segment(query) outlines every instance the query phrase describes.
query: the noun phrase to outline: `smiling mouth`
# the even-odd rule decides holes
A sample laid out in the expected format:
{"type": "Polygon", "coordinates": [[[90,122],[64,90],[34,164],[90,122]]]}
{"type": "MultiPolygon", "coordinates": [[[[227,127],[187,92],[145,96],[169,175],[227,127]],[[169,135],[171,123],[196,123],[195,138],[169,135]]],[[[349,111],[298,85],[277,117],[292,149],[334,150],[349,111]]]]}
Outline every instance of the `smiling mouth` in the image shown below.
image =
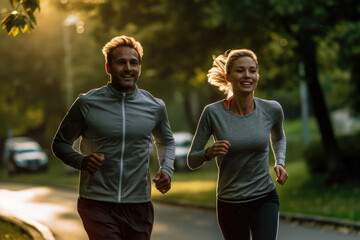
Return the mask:
{"type": "Polygon", "coordinates": [[[128,79],[133,78],[133,75],[131,74],[127,74],[125,75],[121,75],[121,78],[128,79]]]}
{"type": "Polygon", "coordinates": [[[240,82],[241,85],[245,85],[248,86],[254,84],[251,82],[240,82]]]}

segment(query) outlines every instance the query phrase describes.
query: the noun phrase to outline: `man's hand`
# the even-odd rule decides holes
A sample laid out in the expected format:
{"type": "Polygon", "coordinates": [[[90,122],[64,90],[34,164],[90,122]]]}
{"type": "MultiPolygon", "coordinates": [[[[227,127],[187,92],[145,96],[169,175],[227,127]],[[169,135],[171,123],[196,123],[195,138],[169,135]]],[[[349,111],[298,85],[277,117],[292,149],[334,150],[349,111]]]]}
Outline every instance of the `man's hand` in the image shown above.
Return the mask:
{"type": "Polygon", "coordinates": [[[84,157],[83,162],[82,169],[90,173],[94,173],[99,170],[102,165],[102,163],[105,159],[104,154],[98,153],[93,153],[84,157]]]}
{"type": "Polygon", "coordinates": [[[205,156],[208,160],[210,160],[214,158],[219,155],[226,155],[230,147],[230,143],[226,140],[221,140],[217,141],[206,151],[205,156]]]}
{"type": "Polygon", "coordinates": [[[276,181],[282,185],[285,183],[288,177],[288,175],[285,169],[282,165],[279,164],[275,166],[274,169],[275,172],[277,177],[276,180],[276,181]]]}
{"type": "Polygon", "coordinates": [[[154,179],[153,180],[157,189],[163,194],[164,194],[170,190],[171,186],[171,180],[170,176],[166,173],[162,171],[159,171],[156,175],[154,179]]]}

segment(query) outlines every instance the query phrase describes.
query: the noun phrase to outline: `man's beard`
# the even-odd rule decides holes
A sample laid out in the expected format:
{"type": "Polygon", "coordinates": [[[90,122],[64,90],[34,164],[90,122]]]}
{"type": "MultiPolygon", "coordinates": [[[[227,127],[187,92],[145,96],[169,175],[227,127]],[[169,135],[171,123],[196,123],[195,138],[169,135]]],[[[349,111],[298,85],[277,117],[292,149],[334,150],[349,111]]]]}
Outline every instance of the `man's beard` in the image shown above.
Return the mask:
{"type": "Polygon", "coordinates": [[[122,79],[121,74],[113,74],[112,72],[111,77],[111,82],[114,87],[119,91],[126,92],[126,91],[130,91],[134,89],[137,81],[138,80],[138,76],[132,76],[133,79],[131,81],[122,79]]]}

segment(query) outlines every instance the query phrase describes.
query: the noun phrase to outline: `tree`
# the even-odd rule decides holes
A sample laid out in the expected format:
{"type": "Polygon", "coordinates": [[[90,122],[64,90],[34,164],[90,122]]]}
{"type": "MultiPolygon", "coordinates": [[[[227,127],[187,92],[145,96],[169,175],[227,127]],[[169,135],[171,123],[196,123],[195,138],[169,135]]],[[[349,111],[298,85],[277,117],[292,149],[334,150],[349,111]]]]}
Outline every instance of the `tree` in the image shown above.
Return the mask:
{"type": "MultiPolygon", "coordinates": [[[[166,0],[161,1],[146,0],[142,1],[109,1],[98,8],[102,24],[101,29],[102,37],[106,37],[103,32],[114,33],[120,31],[140,38],[146,50],[144,57],[148,54],[151,58],[151,62],[143,68],[148,70],[150,74],[143,74],[142,79],[146,78],[154,86],[155,92],[161,90],[163,95],[168,95],[179,89],[185,97],[185,109],[190,109],[194,103],[191,99],[192,92],[197,92],[205,86],[206,76],[206,70],[211,64],[211,54],[218,54],[229,48],[251,48],[259,55],[259,59],[264,59],[262,67],[271,76],[266,79],[278,88],[289,85],[290,80],[299,80],[296,76],[298,63],[303,63],[305,67],[306,79],[310,92],[311,104],[321,132],[322,142],[328,156],[328,170],[336,178],[344,167],[341,160],[341,156],[331,123],[327,106],[319,78],[319,67],[322,63],[318,61],[319,42],[328,36],[338,24],[345,22],[355,24],[359,22],[360,2],[355,0],[302,0],[288,1],[266,0],[209,0],[186,0],[182,1],[166,0]],[[282,47],[273,47],[277,39],[282,47]],[[166,85],[166,91],[160,89],[162,85],[166,85]],[[276,72],[280,69],[285,71],[276,72]]],[[[190,110],[188,110],[191,126],[195,122],[190,110]]],[[[356,55],[347,54],[352,57],[356,60],[356,55]]],[[[356,69],[356,63],[354,63],[352,69],[356,69]]]]}
{"type": "Polygon", "coordinates": [[[62,83],[63,67],[62,60],[64,59],[63,52],[62,37],[62,16],[54,15],[55,10],[49,9],[52,11],[45,11],[38,17],[39,23],[36,30],[30,34],[19,35],[15,38],[10,37],[4,32],[0,32],[0,99],[0,139],[6,136],[6,128],[13,128],[13,135],[27,135],[32,136],[44,143],[48,145],[55,132],[59,122],[65,111],[65,102],[62,97],[62,83]]]}
{"type": "Polygon", "coordinates": [[[346,21],[342,21],[337,24],[334,29],[329,35],[330,39],[338,43],[339,47],[338,54],[340,55],[338,64],[344,69],[348,69],[351,71],[352,75],[353,88],[348,97],[352,101],[347,101],[346,104],[351,107],[352,110],[357,113],[360,113],[360,95],[358,94],[360,90],[360,34],[358,30],[360,27],[360,21],[354,21],[350,22],[346,21]]]}
{"type": "Polygon", "coordinates": [[[36,24],[35,12],[40,10],[40,4],[39,0],[9,0],[12,9],[11,13],[6,16],[1,22],[2,29],[6,29],[9,35],[11,34],[15,37],[19,32],[25,33],[23,32],[30,31],[34,29],[34,24],[36,24]]]}
{"type": "MultiPolygon", "coordinates": [[[[328,110],[319,81],[319,77],[317,57],[319,40],[325,38],[330,31],[339,23],[344,21],[353,22],[358,22],[360,19],[360,2],[351,0],[343,1],[332,1],[318,0],[316,1],[307,1],[285,2],[277,3],[274,8],[273,16],[269,16],[272,22],[276,22],[283,34],[287,34],[294,38],[297,42],[297,46],[295,50],[301,61],[304,63],[306,75],[306,81],[309,88],[310,96],[312,105],[318,124],[321,133],[323,146],[327,155],[328,161],[328,168],[331,178],[337,181],[344,171],[345,167],[341,158],[341,154],[334,133],[329,116],[328,110]]],[[[274,3],[277,1],[269,1],[274,3]]]]}

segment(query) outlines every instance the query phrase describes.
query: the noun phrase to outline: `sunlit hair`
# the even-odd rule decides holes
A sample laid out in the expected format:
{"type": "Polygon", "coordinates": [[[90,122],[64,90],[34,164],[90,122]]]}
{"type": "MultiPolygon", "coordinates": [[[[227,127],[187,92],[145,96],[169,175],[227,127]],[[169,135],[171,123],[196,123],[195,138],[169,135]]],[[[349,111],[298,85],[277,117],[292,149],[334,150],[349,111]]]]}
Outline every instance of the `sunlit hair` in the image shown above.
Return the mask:
{"type": "Polygon", "coordinates": [[[227,81],[225,75],[230,73],[232,66],[234,61],[242,57],[249,57],[253,59],[256,64],[258,70],[258,63],[256,54],[250,50],[246,49],[237,49],[233,50],[229,49],[225,53],[218,56],[217,57],[213,56],[213,63],[212,67],[208,72],[207,77],[210,84],[218,87],[220,91],[223,91],[229,97],[233,95],[231,83],[227,81]]]}
{"type": "Polygon", "coordinates": [[[112,51],[116,48],[121,46],[125,46],[133,48],[136,50],[139,56],[139,61],[141,62],[143,54],[143,49],[141,44],[132,37],[128,37],[128,36],[123,35],[121,36],[115,37],[112,39],[103,47],[102,52],[104,54],[106,63],[111,66],[112,56],[112,51]]]}
{"type": "Polygon", "coordinates": [[[210,84],[215,86],[219,88],[219,90],[224,92],[228,97],[232,95],[232,92],[231,83],[226,81],[225,74],[225,70],[226,56],[227,55],[223,54],[218,56],[217,57],[213,55],[213,63],[212,68],[208,71],[207,78],[208,76],[208,81],[210,84]]]}

